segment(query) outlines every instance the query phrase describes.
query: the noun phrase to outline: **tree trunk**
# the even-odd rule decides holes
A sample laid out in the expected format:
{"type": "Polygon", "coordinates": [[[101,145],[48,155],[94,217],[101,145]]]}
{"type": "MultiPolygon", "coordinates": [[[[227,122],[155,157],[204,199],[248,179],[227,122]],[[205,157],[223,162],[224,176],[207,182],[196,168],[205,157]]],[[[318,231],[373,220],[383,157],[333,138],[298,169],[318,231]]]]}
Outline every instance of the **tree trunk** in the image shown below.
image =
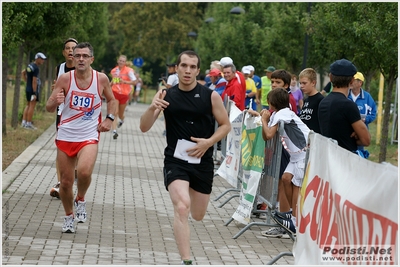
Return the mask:
{"type": "Polygon", "coordinates": [[[46,103],[48,98],[49,98],[52,92],[51,90],[51,86],[53,82],[54,78],[54,74],[53,73],[54,69],[53,62],[54,64],[54,60],[46,60],[50,62],[48,62],[48,69],[47,74],[48,72],[47,79],[47,85],[46,96],[44,101],[46,101],[43,103],[46,103]]]}
{"type": "Polygon", "coordinates": [[[2,80],[2,135],[6,136],[7,135],[6,128],[6,118],[7,112],[6,105],[7,85],[8,65],[8,58],[5,56],[3,56],[2,68],[3,66],[2,75],[3,79],[2,80]]]}
{"type": "Polygon", "coordinates": [[[24,48],[22,44],[19,46],[19,50],[17,62],[17,67],[15,79],[15,84],[14,95],[12,113],[11,125],[14,129],[18,127],[19,122],[18,121],[20,96],[21,78],[23,59],[24,48]]]}
{"type": "Polygon", "coordinates": [[[395,78],[395,74],[396,73],[392,72],[388,75],[388,80],[387,87],[385,91],[385,103],[383,120],[382,127],[380,143],[380,147],[379,160],[380,163],[386,161],[388,138],[390,120],[390,116],[391,102],[393,89],[395,78]]]}

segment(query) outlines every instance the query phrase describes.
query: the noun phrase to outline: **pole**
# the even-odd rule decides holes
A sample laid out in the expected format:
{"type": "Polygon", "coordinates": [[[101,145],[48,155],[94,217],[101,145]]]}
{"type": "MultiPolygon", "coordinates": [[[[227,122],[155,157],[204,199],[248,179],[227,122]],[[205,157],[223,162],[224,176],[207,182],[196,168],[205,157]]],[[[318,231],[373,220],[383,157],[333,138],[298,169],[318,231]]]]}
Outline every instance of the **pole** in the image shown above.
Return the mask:
{"type": "Polygon", "coordinates": [[[382,123],[383,97],[384,81],[384,77],[382,73],[380,75],[379,87],[378,100],[378,112],[377,125],[376,144],[379,145],[380,143],[381,131],[382,123]]]}
{"type": "Polygon", "coordinates": [[[395,98],[393,114],[392,129],[391,139],[391,143],[392,145],[394,141],[397,142],[398,142],[397,128],[397,119],[398,121],[397,115],[398,111],[397,106],[398,86],[398,81],[396,78],[396,85],[395,98]]]}

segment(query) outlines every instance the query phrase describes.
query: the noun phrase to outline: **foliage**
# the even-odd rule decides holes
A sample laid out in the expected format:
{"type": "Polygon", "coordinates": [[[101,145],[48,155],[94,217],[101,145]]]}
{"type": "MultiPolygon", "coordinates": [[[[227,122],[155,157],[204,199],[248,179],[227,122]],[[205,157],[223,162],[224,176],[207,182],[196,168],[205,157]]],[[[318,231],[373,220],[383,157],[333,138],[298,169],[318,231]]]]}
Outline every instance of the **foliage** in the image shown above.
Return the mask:
{"type": "Polygon", "coordinates": [[[26,22],[27,15],[20,13],[16,13],[14,9],[16,4],[12,2],[6,2],[2,4],[2,39],[3,43],[2,50],[3,57],[7,55],[9,51],[11,51],[17,47],[20,42],[22,42],[22,38],[20,32],[26,22]]]}
{"type": "MultiPolygon", "coordinates": [[[[329,65],[337,59],[346,58],[353,61],[366,78],[364,88],[375,96],[380,73],[385,76],[384,113],[389,114],[390,104],[394,98],[393,90],[398,74],[398,3],[394,2],[241,2],[124,2],[117,3],[75,2],[6,2],[2,4],[3,68],[3,76],[7,74],[16,74],[17,78],[21,69],[22,55],[26,55],[26,63],[39,50],[49,56],[46,65],[41,70],[41,75],[47,75],[44,80],[52,80],[51,71],[55,65],[63,60],[61,53],[63,40],[71,36],[80,41],[89,41],[94,46],[95,54],[94,68],[108,72],[115,65],[118,54],[125,54],[131,60],[135,57],[141,56],[145,62],[140,72],[147,82],[155,84],[160,73],[165,71],[165,63],[174,61],[179,53],[186,49],[198,51],[202,61],[201,69],[203,73],[209,66],[210,62],[230,55],[238,69],[249,64],[254,66],[257,74],[263,77],[265,68],[270,65],[288,70],[296,74],[301,70],[306,59],[306,67],[312,67],[322,75],[329,71],[329,65]],[[234,15],[229,12],[235,6],[239,6],[246,10],[244,14],[234,15]],[[197,39],[187,37],[190,31],[197,32],[197,39]],[[208,18],[213,18],[213,22],[206,23],[208,18]],[[22,52],[18,51],[21,44],[22,52]]],[[[389,118],[386,114],[383,120],[381,151],[381,161],[385,156],[389,118]]],[[[6,94],[3,82],[3,99],[6,94]]]]}
{"type": "MultiPolygon", "coordinates": [[[[398,3],[320,3],[314,6],[311,16],[307,22],[307,27],[312,37],[313,43],[313,50],[324,57],[317,59],[323,62],[332,62],[337,59],[346,58],[350,60],[357,66],[358,70],[366,74],[366,80],[367,89],[374,74],[378,70],[384,75],[386,84],[385,89],[385,103],[391,103],[394,84],[398,76],[398,3]]],[[[389,123],[390,105],[385,105],[382,128],[380,161],[384,161],[386,157],[386,149],[389,129],[388,128],[389,123]]]]}
{"type": "Polygon", "coordinates": [[[183,50],[193,48],[187,35],[191,31],[196,32],[202,15],[198,8],[199,3],[170,3],[164,2],[160,3],[143,2],[139,3],[125,3],[123,7],[113,15],[112,22],[115,30],[123,33],[124,39],[123,45],[120,52],[131,56],[140,55],[150,61],[155,61],[158,59],[165,59],[167,55],[173,56],[178,54],[183,50]]]}

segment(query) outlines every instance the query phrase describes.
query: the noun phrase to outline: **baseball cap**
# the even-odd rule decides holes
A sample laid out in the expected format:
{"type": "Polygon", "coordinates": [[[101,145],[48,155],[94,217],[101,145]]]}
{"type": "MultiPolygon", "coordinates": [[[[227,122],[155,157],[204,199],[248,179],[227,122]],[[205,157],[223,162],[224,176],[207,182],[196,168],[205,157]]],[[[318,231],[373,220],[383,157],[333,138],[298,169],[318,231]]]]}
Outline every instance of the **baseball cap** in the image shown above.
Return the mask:
{"type": "Polygon", "coordinates": [[[42,59],[47,59],[45,55],[43,53],[39,52],[35,55],[35,59],[41,58],[42,59]]]}
{"type": "Polygon", "coordinates": [[[242,69],[242,73],[245,74],[250,74],[251,71],[250,70],[248,66],[244,66],[242,69]]]}
{"type": "Polygon", "coordinates": [[[266,67],[268,68],[263,71],[267,72],[273,72],[277,69],[274,68],[276,67],[270,66],[268,67],[266,67]]]}
{"type": "Polygon", "coordinates": [[[73,43],[78,44],[78,41],[76,39],[72,38],[69,38],[64,41],[64,45],[69,42],[75,42],[73,43]]]}
{"type": "Polygon", "coordinates": [[[251,65],[246,66],[248,67],[250,71],[255,71],[255,68],[251,65]]]}
{"type": "Polygon", "coordinates": [[[210,76],[214,76],[212,77],[216,76],[219,76],[221,73],[221,71],[217,69],[216,70],[215,68],[211,70],[208,74],[210,76]]]}
{"type": "Polygon", "coordinates": [[[349,76],[353,76],[357,73],[357,69],[352,62],[346,59],[341,59],[336,61],[330,65],[330,73],[336,76],[343,76],[347,77],[349,76]]]}
{"type": "Polygon", "coordinates": [[[175,67],[176,65],[176,63],[167,63],[166,66],[169,67],[175,67]]]}
{"type": "Polygon", "coordinates": [[[233,64],[233,60],[229,57],[223,57],[218,64],[219,64],[224,67],[225,66],[231,64],[233,64]]]}
{"type": "Polygon", "coordinates": [[[364,77],[362,73],[361,72],[357,72],[354,76],[354,79],[358,79],[362,81],[363,83],[364,81],[364,77]]]}

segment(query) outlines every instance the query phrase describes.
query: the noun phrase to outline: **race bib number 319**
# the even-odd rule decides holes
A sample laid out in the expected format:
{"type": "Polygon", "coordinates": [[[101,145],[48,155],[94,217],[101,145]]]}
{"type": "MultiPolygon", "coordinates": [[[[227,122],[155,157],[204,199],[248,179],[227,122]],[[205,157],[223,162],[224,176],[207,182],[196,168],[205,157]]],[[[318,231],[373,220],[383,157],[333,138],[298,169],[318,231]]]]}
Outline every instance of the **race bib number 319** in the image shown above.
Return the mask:
{"type": "Polygon", "coordinates": [[[71,96],[70,107],[72,109],[78,110],[81,111],[88,112],[92,110],[94,101],[94,94],[82,92],[79,92],[73,91],[71,96]]]}

